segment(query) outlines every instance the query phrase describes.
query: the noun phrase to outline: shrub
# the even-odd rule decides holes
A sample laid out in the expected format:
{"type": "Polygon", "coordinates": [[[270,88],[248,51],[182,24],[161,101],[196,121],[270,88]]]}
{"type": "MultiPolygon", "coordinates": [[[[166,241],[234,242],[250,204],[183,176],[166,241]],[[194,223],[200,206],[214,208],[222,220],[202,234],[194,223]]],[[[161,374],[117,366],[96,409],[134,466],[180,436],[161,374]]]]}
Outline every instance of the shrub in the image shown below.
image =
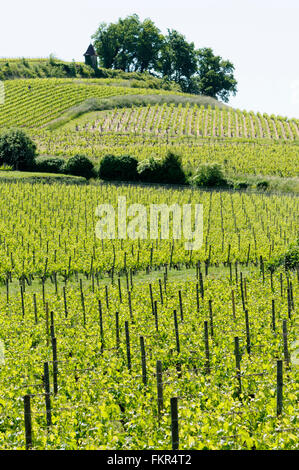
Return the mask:
{"type": "Polygon", "coordinates": [[[244,181],[237,181],[233,183],[233,188],[239,190],[245,190],[249,187],[249,183],[244,181]]]}
{"type": "Polygon", "coordinates": [[[162,164],[161,160],[151,157],[149,158],[144,160],[138,163],[137,169],[139,177],[139,179],[143,182],[148,182],[157,183],[161,181],[162,177],[162,164]]]}
{"type": "Polygon", "coordinates": [[[0,136],[0,164],[6,164],[11,166],[15,170],[27,170],[32,168],[36,154],[36,145],[24,131],[20,129],[12,129],[3,132],[0,136]]]}
{"type": "Polygon", "coordinates": [[[161,183],[178,184],[184,184],[186,181],[186,177],[184,171],[182,167],[181,157],[173,152],[172,151],[168,151],[166,156],[162,162],[161,169],[161,183]]]}
{"type": "Polygon", "coordinates": [[[268,189],[269,185],[269,182],[265,180],[261,180],[263,181],[259,181],[256,186],[257,188],[257,189],[261,190],[265,190],[268,189]]]}
{"type": "Polygon", "coordinates": [[[89,179],[95,176],[95,172],[93,163],[85,156],[83,155],[75,155],[67,160],[64,165],[63,169],[64,173],[76,176],[81,176],[87,178],[85,179],[89,179]]]}
{"type": "Polygon", "coordinates": [[[52,173],[63,173],[64,169],[65,160],[61,158],[55,157],[46,157],[42,156],[44,157],[38,157],[35,161],[34,170],[39,172],[52,173]]]}
{"type": "Polygon", "coordinates": [[[205,187],[226,186],[227,182],[224,176],[222,168],[220,164],[216,163],[209,164],[205,163],[200,166],[197,170],[192,180],[195,185],[201,187],[201,186],[205,187]]]}
{"type": "Polygon", "coordinates": [[[130,181],[135,181],[138,175],[137,172],[137,166],[138,162],[135,158],[128,155],[119,156],[109,155],[105,155],[101,161],[99,167],[99,177],[103,179],[109,180],[130,181]]]}
{"type": "Polygon", "coordinates": [[[299,265],[299,240],[298,238],[297,242],[289,246],[288,250],[283,254],[273,258],[268,262],[267,267],[270,271],[274,272],[278,267],[283,266],[284,266],[286,270],[293,270],[298,269],[299,265]]]}

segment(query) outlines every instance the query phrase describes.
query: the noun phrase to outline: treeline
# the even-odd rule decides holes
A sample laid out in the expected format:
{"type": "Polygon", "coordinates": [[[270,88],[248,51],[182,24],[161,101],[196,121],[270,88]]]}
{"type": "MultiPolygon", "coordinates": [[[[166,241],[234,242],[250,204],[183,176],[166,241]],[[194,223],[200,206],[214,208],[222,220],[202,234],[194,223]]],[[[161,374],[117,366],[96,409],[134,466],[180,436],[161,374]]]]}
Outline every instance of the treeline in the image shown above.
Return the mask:
{"type": "Polygon", "coordinates": [[[230,61],[224,60],[219,56],[215,56],[211,48],[196,49],[194,43],[186,40],[185,36],[175,30],[168,29],[167,35],[163,35],[151,19],[145,19],[142,23],[137,15],[135,14],[119,20],[115,23],[101,23],[93,36],[94,44],[101,66],[108,69],[118,69],[128,72],[149,72],[163,78],[166,81],[173,81],[179,84],[184,92],[207,95],[227,102],[230,94],[235,95],[237,90],[237,82],[233,75],[234,67],[230,61]]]}

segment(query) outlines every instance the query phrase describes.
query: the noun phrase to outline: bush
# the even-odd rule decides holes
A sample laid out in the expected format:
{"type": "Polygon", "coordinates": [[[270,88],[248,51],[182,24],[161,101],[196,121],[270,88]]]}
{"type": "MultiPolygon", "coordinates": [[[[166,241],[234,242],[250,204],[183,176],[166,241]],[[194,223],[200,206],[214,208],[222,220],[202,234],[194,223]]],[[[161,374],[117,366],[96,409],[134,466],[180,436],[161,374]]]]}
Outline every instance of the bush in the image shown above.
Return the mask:
{"type": "Polygon", "coordinates": [[[166,156],[162,162],[161,169],[161,183],[178,184],[184,184],[186,181],[186,177],[184,171],[182,167],[181,158],[180,156],[171,151],[168,151],[166,156]]]}
{"type": "Polygon", "coordinates": [[[63,173],[64,169],[65,160],[61,158],[55,157],[38,157],[35,161],[34,170],[39,172],[52,173],[63,173]]]}
{"type": "Polygon", "coordinates": [[[269,182],[265,180],[261,180],[263,181],[259,181],[256,186],[258,190],[264,190],[264,192],[267,188],[268,190],[269,184],[269,182]]]}
{"type": "Polygon", "coordinates": [[[137,167],[138,161],[133,157],[127,155],[119,156],[109,155],[105,155],[101,161],[99,167],[99,177],[103,179],[109,180],[128,181],[133,181],[137,180],[137,167]]]}
{"type": "Polygon", "coordinates": [[[195,185],[201,187],[215,187],[226,186],[227,182],[224,176],[222,168],[220,164],[216,163],[209,164],[205,163],[200,166],[197,170],[192,180],[195,185]]]}
{"type": "Polygon", "coordinates": [[[162,164],[161,160],[151,157],[149,158],[144,160],[138,163],[137,169],[139,177],[139,178],[142,182],[157,183],[161,181],[162,177],[162,164]]]}
{"type": "Polygon", "coordinates": [[[284,266],[286,270],[293,270],[298,269],[299,265],[299,240],[298,238],[297,242],[289,246],[288,250],[283,254],[273,258],[268,262],[267,267],[270,271],[274,272],[275,270],[281,266],[284,266]]]}
{"type": "Polygon", "coordinates": [[[63,171],[64,173],[76,176],[81,176],[87,178],[85,179],[89,179],[95,176],[95,172],[93,163],[85,156],[83,155],[76,155],[68,159],[64,164],[63,171]]]}
{"type": "Polygon", "coordinates": [[[15,170],[27,170],[31,169],[34,164],[34,160],[36,155],[36,145],[24,131],[20,129],[11,129],[4,132],[0,135],[0,165],[5,164],[9,165],[15,170]]]}
{"type": "Polygon", "coordinates": [[[244,181],[237,181],[233,183],[233,188],[237,190],[245,190],[249,187],[249,183],[248,183],[244,181]]]}

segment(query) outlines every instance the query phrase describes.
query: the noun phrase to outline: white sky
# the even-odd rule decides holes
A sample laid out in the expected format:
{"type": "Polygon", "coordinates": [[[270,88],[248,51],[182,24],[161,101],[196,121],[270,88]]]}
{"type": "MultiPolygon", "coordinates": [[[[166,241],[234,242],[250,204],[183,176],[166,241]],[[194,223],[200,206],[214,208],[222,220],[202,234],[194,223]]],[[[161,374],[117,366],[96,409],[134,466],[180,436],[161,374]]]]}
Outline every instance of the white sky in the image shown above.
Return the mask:
{"type": "Polygon", "coordinates": [[[83,60],[83,54],[90,42],[90,38],[100,22],[104,21],[108,23],[130,14],[137,13],[141,20],[149,16],[164,34],[168,28],[175,29],[184,34],[189,41],[193,41],[196,47],[211,47],[216,54],[230,60],[235,66],[235,76],[238,82],[238,94],[228,103],[237,108],[299,118],[299,0],[151,0],[147,1],[137,0],[50,0],[0,0],[0,57],[47,57],[52,53],[64,60],[83,60]]]}

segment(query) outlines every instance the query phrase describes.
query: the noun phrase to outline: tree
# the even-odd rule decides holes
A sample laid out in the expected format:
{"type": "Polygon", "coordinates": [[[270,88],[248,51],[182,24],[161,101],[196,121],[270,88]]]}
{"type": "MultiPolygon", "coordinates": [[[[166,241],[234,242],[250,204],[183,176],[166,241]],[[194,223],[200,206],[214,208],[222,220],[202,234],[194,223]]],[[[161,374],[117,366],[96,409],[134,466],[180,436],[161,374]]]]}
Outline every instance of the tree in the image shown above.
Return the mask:
{"type": "Polygon", "coordinates": [[[106,68],[120,69],[127,72],[135,71],[142,72],[147,71],[162,78],[167,81],[173,81],[180,85],[181,89],[185,92],[210,96],[227,102],[231,93],[235,96],[237,83],[233,75],[234,67],[232,63],[227,60],[223,60],[220,56],[215,56],[211,48],[204,48],[196,50],[193,42],[189,43],[183,35],[175,30],[169,30],[165,38],[154,23],[148,18],[141,22],[138,15],[134,14],[109,25],[105,23],[100,24],[99,28],[93,36],[94,44],[100,61],[100,65],[106,68]]]}
{"type": "Polygon", "coordinates": [[[120,69],[128,72],[135,69],[137,61],[138,38],[141,25],[138,15],[127,16],[125,19],[119,19],[117,23],[112,23],[108,25],[105,23],[101,23],[97,31],[92,37],[94,40],[94,46],[99,57],[100,65],[105,68],[109,68],[120,69]]]}
{"type": "Polygon", "coordinates": [[[164,38],[160,31],[150,19],[145,19],[143,23],[140,25],[139,36],[138,34],[137,52],[136,56],[137,60],[137,67],[138,71],[143,72],[145,71],[156,70],[158,66],[159,55],[163,42],[164,38]]]}
{"type": "Polygon", "coordinates": [[[198,69],[196,75],[192,77],[188,91],[192,93],[201,94],[223,100],[224,102],[228,102],[230,93],[235,95],[237,91],[237,82],[233,75],[234,67],[230,61],[224,60],[219,56],[215,56],[211,48],[202,48],[197,51],[198,69]]]}
{"type": "Polygon", "coordinates": [[[36,145],[24,131],[20,129],[12,129],[3,132],[0,136],[0,164],[6,164],[12,166],[14,170],[29,170],[33,167],[36,154],[36,145]]]}
{"type": "Polygon", "coordinates": [[[123,70],[127,72],[136,71],[137,57],[138,40],[140,29],[140,21],[138,15],[135,14],[119,20],[117,24],[117,29],[119,49],[117,54],[115,60],[114,68],[123,70]]]}
{"type": "Polygon", "coordinates": [[[168,34],[164,41],[161,52],[160,69],[163,76],[180,84],[184,92],[187,91],[192,76],[197,70],[197,58],[194,43],[188,43],[184,36],[175,30],[168,30],[168,34]]]}
{"type": "Polygon", "coordinates": [[[101,23],[97,31],[92,37],[94,40],[94,46],[99,57],[100,65],[105,68],[113,68],[118,52],[120,48],[120,39],[117,25],[111,23],[109,26],[105,23],[101,23]]]}

